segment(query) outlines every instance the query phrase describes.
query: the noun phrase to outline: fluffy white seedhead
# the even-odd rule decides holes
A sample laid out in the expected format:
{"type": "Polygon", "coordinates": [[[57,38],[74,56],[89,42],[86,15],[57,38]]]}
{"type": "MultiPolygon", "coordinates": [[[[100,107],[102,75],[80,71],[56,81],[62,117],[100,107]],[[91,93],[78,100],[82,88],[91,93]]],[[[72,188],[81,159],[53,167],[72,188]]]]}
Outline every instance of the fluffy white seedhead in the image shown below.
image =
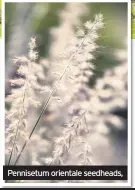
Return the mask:
{"type": "Polygon", "coordinates": [[[71,40],[74,35],[74,28],[75,26],[80,24],[80,17],[84,15],[84,13],[87,14],[87,11],[86,6],[85,6],[81,3],[67,3],[65,7],[62,11],[59,16],[60,16],[60,26],[57,28],[55,28],[51,29],[52,38],[53,40],[50,49],[50,55],[51,59],[53,58],[57,58],[59,57],[62,52],[63,54],[63,52],[67,45],[70,40],[71,40]]]}
{"type": "Polygon", "coordinates": [[[109,135],[112,130],[120,131],[125,130],[127,126],[126,125],[125,119],[127,110],[127,86],[128,68],[127,61],[126,52],[117,51],[115,55],[117,60],[120,64],[114,68],[106,70],[102,78],[97,79],[96,83],[95,88],[90,90],[91,104],[91,105],[93,109],[89,109],[89,110],[86,115],[87,121],[90,123],[88,124],[93,126],[93,130],[100,133],[100,134],[109,135]],[[121,113],[125,113],[125,115],[123,118],[121,113]]]}
{"type": "Polygon", "coordinates": [[[90,21],[85,23],[83,27],[79,27],[76,32],[72,38],[73,39],[66,44],[68,44],[66,48],[60,58],[59,58],[55,61],[53,61],[51,71],[52,69],[52,74],[55,79],[58,80],[60,79],[59,93],[58,91],[60,97],[64,103],[68,104],[78,94],[82,94],[82,91],[85,91],[88,82],[93,75],[94,66],[93,62],[94,56],[93,54],[99,46],[96,43],[97,39],[99,38],[98,34],[98,30],[102,28],[104,26],[102,13],[100,14],[95,16],[95,20],[92,22],[90,21]],[[65,96],[60,96],[65,93],[65,96]],[[68,88],[70,85],[70,92],[68,88]]]}
{"type": "MultiPolygon", "coordinates": [[[[104,26],[103,22],[103,18],[102,14],[100,14],[95,16],[95,20],[92,22],[86,22],[82,28],[78,28],[76,33],[70,42],[69,42],[67,47],[60,59],[57,62],[58,66],[57,69],[65,64],[65,67],[61,73],[54,72],[58,75],[58,81],[59,83],[57,87],[59,87],[57,91],[58,96],[53,98],[61,103],[63,107],[63,101],[65,105],[68,112],[67,120],[68,122],[63,130],[61,137],[58,138],[55,143],[55,149],[53,153],[52,164],[61,164],[64,162],[65,158],[67,152],[70,152],[70,148],[71,148],[74,141],[74,136],[80,136],[84,132],[89,132],[88,126],[86,122],[85,114],[89,104],[89,91],[87,87],[87,83],[90,79],[93,74],[94,65],[93,64],[94,55],[93,54],[96,50],[97,46],[96,42],[98,38],[98,30],[104,26]],[[70,91],[69,89],[70,86],[70,91]]],[[[83,157],[85,159],[84,163],[88,161],[86,154],[88,152],[86,151],[83,157]]]]}
{"type": "Polygon", "coordinates": [[[28,45],[29,50],[28,57],[18,57],[14,58],[13,62],[18,67],[16,75],[16,78],[10,80],[11,86],[11,91],[10,95],[8,95],[6,99],[6,103],[11,105],[11,107],[6,113],[6,121],[7,125],[6,130],[6,150],[9,150],[9,155],[14,152],[17,153],[19,152],[20,148],[25,140],[27,140],[28,136],[28,110],[33,107],[36,108],[40,106],[40,104],[39,100],[35,95],[35,90],[41,91],[42,87],[38,84],[37,79],[37,74],[42,71],[41,70],[42,68],[37,64],[35,62],[38,56],[38,54],[36,50],[35,51],[36,45],[36,39],[32,37],[28,45]]]}
{"type": "Polygon", "coordinates": [[[32,37],[28,45],[29,47],[29,59],[30,57],[31,61],[33,61],[37,60],[38,56],[38,52],[36,50],[35,52],[36,44],[36,38],[34,37],[32,37]]]}

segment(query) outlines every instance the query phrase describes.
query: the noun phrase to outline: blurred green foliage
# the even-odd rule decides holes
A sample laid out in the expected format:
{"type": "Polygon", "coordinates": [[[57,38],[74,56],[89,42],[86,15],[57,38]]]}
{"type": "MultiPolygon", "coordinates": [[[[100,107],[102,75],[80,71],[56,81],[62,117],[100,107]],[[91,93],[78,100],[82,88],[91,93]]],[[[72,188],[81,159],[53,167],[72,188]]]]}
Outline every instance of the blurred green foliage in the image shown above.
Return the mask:
{"type": "Polygon", "coordinates": [[[135,37],[135,2],[132,2],[132,11],[131,9],[132,13],[132,24],[131,22],[132,26],[132,34],[131,32],[133,40],[135,37]]]}
{"type": "MultiPolygon", "coordinates": [[[[104,15],[105,27],[101,32],[101,37],[98,43],[102,46],[96,54],[96,59],[95,64],[97,65],[96,72],[96,76],[101,75],[105,69],[112,67],[118,64],[114,57],[112,53],[114,49],[126,49],[127,33],[127,3],[113,3],[86,3],[87,8],[89,9],[89,13],[82,18],[82,23],[88,20],[93,19],[95,14],[100,12],[104,15]]],[[[34,14],[30,11],[29,14],[33,14],[29,28],[29,31],[32,37],[34,34],[37,38],[38,49],[40,57],[47,57],[49,48],[51,41],[51,37],[49,31],[52,27],[58,27],[60,23],[60,19],[59,15],[60,11],[64,8],[66,3],[31,3],[34,14]]],[[[13,26],[14,20],[18,15],[16,15],[17,3],[6,3],[5,8],[5,13],[6,41],[6,45],[10,39],[11,30],[13,26]]],[[[27,5],[29,3],[26,3],[26,7],[27,5]]]]}

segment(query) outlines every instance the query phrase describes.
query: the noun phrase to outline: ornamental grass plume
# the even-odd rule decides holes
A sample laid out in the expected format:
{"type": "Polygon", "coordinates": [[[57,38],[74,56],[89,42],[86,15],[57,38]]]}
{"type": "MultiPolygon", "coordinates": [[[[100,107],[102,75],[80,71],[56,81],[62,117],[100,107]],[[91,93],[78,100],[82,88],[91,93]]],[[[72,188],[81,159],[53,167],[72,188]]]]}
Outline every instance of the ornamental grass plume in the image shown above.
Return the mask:
{"type": "Polygon", "coordinates": [[[23,143],[27,140],[28,136],[29,129],[28,128],[28,118],[30,109],[39,107],[40,106],[40,102],[37,98],[36,93],[41,90],[42,90],[42,87],[38,84],[37,80],[37,76],[39,72],[40,73],[42,68],[37,64],[36,65],[36,61],[38,57],[38,52],[34,49],[36,49],[36,39],[32,37],[28,45],[29,50],[28,57],[15,57],[13,61],[16,65],[18,69],[17,70],[16,78],[9,81],[12,87],[10,95],[8,95],[6,99],[6,103],[11,105],[11,108],[7,111],[6,112],[6,149],[9,160],[8,159],[8,164],[9,166],[12,162],[12,157],[14,154],[17,156],[22,147],[23,143]]]}
{"type": "Polygon", "coordinates": [[[84,4],[77,2],[79,3],[75,3],[69,2],[71,3],[67,3],[65,7],[60,13],[59,15],[60,19],[60,23],[59,27],[51,28],[50,32],[52,39],[50,48],[49,53],[49,57],[52,61],[52,59],[57,59],[63,52],[66,48],[70,40],[74,37],[75,33],[74,28],[81,25],[80,18],[84,16],[84,13],[86,16],[88,11],[87,8],[84,4]],[[63,34],[65,35],[62,35],[63,34]]]}
{"type": "MultiPolygon", "coordinates": [[[[64,70],[64,75],[59,79],[63,79],[61,82],[61,86],[64,85],[64,92],[65,96],[62,96],[60,89],[58,92],[59,96],[58,100],[61,100],[67,107],[67,115],[65,127],[60,137],[56,138],[55,145],[55,149],[53,152],[53,157],[46,159],[47,164],[64,164],[64,158],[69,151],[72,144],[77,143],[76,139],[74,139],[74,136],[81,136],[82,133],[90,131],[90,127],[87,124],[86,120],[85,115],[89,108],[89,91],[87,85],[88,82],[93,73],[94,66],[92,62],[94,58],[93,53],[97,48],[96,41],[98,38],[98,30],[104,26],[103,22],[103,18],[102,14],[100,14],[95,16],[94,22],[89,21],[85,23],[83,28],[79,28],[76,33],[76,35],[73,39],[64,53],[64,60],[67,62],[65,67],[66,73],[64,70]],[[70,92],[66,87],[71,86],[70,92]]],[[[91,150],[90,146],[86,145],[85,141],[83,139],[82,143],[86,151],[82,152],[78,156],[82,155],[83,158],[81,162],[87,164],[91,163],[89,156],[91,154],[91,150]],[[90,148],[88,151],[88,147],[90,148]]]]}

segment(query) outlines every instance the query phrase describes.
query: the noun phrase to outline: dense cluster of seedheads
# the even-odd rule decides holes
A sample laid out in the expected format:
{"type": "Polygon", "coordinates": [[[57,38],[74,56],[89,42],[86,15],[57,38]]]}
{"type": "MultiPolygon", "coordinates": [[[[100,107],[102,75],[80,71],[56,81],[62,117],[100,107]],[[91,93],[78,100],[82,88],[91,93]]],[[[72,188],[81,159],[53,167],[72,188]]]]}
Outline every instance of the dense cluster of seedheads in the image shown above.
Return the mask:
{"type": "Polygon", "coordinates": [[[48,165],[59,164],[78,164],[89,165],[94,163],[92,159],[93,155],[91,138],[93,134],[98,133],[107,135],[111,130],[111,125],[121,130],[125,126],[123,118],[114,114],[116,109],[126,109],[127,91],[127,62],[126,58],[117,57],[121,64],[117,67],[105,72],[102,78],[98,79],[94,87],[90,88],[88,84],[94,73],[95,66],[93,63],[94,53],[98,47],[97,42],[99,36],[98,31],[104,27],[103,16],[102,14],[95,15],[94,21],[88,21],[81,26],[79,20],[79,16],[83,15],[79,4],[69,3],[61,14],[61,24],[58,29],[52,29],[50,32],[54,40],[50,48],[50,55],[48,59],[43,59],[36,63],[38,58],[38,53],[36,49],[36,38],[32,37],[28,45],[29,49],[28,57],[15,57],[14,62],[17,66],[17,78],[10,80],[12,88],[11,93],[6,99],[6,102],[10,104],[11,108],[6,111],[6,164],[38,164],[36,165],[44,164],[48,165]],[[30,163],[28,161],[23,162],[23,157],[30,157],[30,163]],[[31,149],[31,156],[25,151],[31,149]],[[78,29],[74,30],[75,25],[79,25],[78,29]],[[65,35],[60,35],[65,31],[65,35]]]}

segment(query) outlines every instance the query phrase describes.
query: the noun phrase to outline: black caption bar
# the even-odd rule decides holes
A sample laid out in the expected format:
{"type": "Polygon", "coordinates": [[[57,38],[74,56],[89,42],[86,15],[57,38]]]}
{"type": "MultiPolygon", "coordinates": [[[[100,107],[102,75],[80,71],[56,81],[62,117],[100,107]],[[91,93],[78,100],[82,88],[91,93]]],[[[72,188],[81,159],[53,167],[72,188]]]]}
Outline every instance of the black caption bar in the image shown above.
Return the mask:
{"type": "Polygon", "coordinates": [[[127,166],[3,166],[3,180],[127,180],[127,166]]]}

